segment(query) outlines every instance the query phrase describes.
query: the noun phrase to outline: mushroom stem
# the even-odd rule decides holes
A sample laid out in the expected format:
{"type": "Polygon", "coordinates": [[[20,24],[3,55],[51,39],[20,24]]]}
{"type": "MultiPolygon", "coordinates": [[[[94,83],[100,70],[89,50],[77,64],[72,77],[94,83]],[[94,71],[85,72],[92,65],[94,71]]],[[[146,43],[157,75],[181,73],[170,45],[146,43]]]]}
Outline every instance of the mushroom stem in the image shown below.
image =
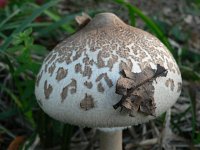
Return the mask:
{"type": "Polygon", "coordinates": [[[116,131],[108,131],[110,132],[101,131],[99,132],[100,144],[100,150],[122,150],[122,130],[118,130],[116,131]]]}

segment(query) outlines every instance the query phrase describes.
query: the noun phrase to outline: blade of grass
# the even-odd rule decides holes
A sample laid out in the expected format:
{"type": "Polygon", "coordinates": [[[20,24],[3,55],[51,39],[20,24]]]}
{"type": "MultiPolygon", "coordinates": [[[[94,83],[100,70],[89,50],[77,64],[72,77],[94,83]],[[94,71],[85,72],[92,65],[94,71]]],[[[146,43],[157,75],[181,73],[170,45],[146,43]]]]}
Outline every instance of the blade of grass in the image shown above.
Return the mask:
{"type": "Polygon", "coordinates": [[[2,84],[0,84],[0,88],[4,90],[11,98],[19,108],[22,108],[22,104],[18,98],[19,97],[15,96],[11,90],[7,88],[2,84]]]}
{"type": "Polygon", "coordinates": [[[181,71],[182,76],[185,80],[192,81],[200,81],[200,75],[196,72],[190,68],[185,66],[179,66],[179,67],[181,71]]]}
{"type": "Polygon", "coordinates": [[[0,23],[0,32],[2,30],[2,26],[5,24],[16,15],[20,12],[20,9],[18,9],[11,14],[5,19],[0,23]]]}
{"type": "Polygon", "coordinates": [[[135,26],[136,24],[135,12],[128,8],[129,10],[129,14],[130,22],[131,26],[135,26]]]}
{"type": "Polygon", "coordinates": [[[2,37],[4,39],[8,38],[7,37],[7,36],[0,32],[0,37],[2,37]]]}
{"type": "Polygon", "coordinates": [[[11,108],[8,110],[4,111],[0,113],[0,120],[8,119],[9,118],[17,114],[17,109],[15,108],[11,108]]]}
{"type": "Polygon", "coordinates": [[[192,138],[193,142],[195,142],[196,132],[196,128],[197,128],[196,124],[197,126],[196,110],[196,88],[194,84],[193,86],[192,82],[189,88],[189,93],[191,106],[192,120],[192,138]]]}
{"type": "MultiPolygon", "coordinates": [[[[45,14],[54,21],[56,21],[56,22],[60,20],[62,20],[62,18],[60,16],[53,12],[48,10],[45,10],[44,13],[45,14]]],[[[68,25],[66,24],[61,24],[61,27],[66,31],[71,33],[74,32],[74,29],[68,25]]],[[[30,4],[36,8],[40,7],[36,4],[32,4],[34,3],[30,4]]]]}
{"type": "Polygon", "coordinates": [[[22,31],[37,17],[47,9],[50,7],[54,6],[55,4],[59,2],[59,0],[53,0],[43,5],[34,11],[31,16],[27,17],[27,19],[26,19],[22,22],[21,26],[20,26],[15,30],[13,32],[5,41],[0,49],[1,50],[3,51],[7,49],[7,48],[10,44],[14,36],[15,35],[22,31]]]}
{"type": "Polygon", "coordinates": [[[1,133],[2,131],[8,134],[10,137],[15,138],[15,135],[10,131],[4,127],[5,126],[0,125],[0,129],[1,133]]]}
{"type": "MultiPolygon", "coordinates": [[[[32,23],[26,26],[30,28],[35,27],[46,27],[50,25],[52,23],[46,22],[43,22],[39,23],[32,23]]],[[[19,24],[8,24],[4,27],[3,28],[2,30],[14,29],[19,27],[21,25],[19,24]]]]}
{"type": "MultiPolygon", "coordinates": [[[[69,24],[67,23],[75,19],[73,18],[78,14],[71,14],[73,15],[68,15],[64,17],[58,21],[54,23],[49,26],[47,27],[49,28],[42,29],[38,31],[38,35],[36,36],[41,36],[45,34],[47,34],[52,31],[53,31],[64,24],[69,24]]],[[[74,28],[73,30],[69,29],[66,29],[68,30],[64,30],[67,31],[69,33],[73,33],[74,32],[74,28]]]]}

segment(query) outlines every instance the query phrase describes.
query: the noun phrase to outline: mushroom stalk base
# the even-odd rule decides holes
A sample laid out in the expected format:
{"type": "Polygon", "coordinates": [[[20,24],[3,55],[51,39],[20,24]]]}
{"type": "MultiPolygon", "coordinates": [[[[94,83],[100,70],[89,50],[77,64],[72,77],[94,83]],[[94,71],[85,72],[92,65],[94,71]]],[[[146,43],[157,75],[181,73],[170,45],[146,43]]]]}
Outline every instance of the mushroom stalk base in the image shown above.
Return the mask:
{"type": "Polygon", "coordinates": [[[109,132],[99,131],[100,145],[100,150],[122,150],[122,132],[121,130],[119,131],[115,131],[109,132]]]}

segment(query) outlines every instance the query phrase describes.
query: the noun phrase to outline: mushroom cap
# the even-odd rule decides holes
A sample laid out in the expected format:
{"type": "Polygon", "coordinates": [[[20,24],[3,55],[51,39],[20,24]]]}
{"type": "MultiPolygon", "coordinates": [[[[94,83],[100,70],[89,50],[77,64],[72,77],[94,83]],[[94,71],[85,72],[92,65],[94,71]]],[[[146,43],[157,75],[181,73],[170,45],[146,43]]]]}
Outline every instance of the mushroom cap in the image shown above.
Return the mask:
{"type": "Polygon", "coordinates": [[[166,47],[154,36],[142,30],[127,25],[115,15],[111,13],[100,13],[93,18],[85,27],[60,43],[53,49],[45,59],[36,80],[35,93],[38,102],[42,109],[50,116],[57,120],[75,125],[91,127],[120,127],[134,125],[149,121],[160,115],[171,107],[176,101],[180,94],[182,81],[179,69],[173,57],[166,47]],[[123,69],[129,69],[133,73],[141,73],[147,66],[155,70],[156,70],[158,64],[167,70],[167,76],[159,77],[152,81],[152,84],[154,88],[153,96],[156,107],[155,110],[155,116],[143,114],[139,112],[135,112],[133,118],[127,113],[119,109],[115,110],[112,106],[121,100],[122,96],[116,93],[116,84],[121,75],[120,72],[123,69]]]}

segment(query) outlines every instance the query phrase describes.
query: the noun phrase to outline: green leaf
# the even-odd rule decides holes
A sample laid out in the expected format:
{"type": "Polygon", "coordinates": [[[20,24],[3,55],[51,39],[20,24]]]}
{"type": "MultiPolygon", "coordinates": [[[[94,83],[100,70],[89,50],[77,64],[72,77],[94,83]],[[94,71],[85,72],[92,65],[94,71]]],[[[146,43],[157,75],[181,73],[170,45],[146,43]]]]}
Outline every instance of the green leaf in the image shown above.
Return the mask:
{"type": "Polygon", "coordinates": [[[173,26],[171,30],[171,34],[175,37],[175,39],[181,42],[186,42],[188,38],[188,34],[183,31],[182,30],[180,26],[178,25],[174,26],[173,26]]]}
{"type": "Polygon", "coordinates": [[[0,24],[0,32],[3,26],[4,25],[11,19],[17,15],[20,11],[20,9],[15,10],[12,14],[11,14],[6,17],[6,19],[2,20],[0,24]]]}
{"type": "Polygon", "coordinates": [[[15,136],[11,131],[0,124],[0,132],[2,133],[3,132],[7,133],[10,137],[15,138],[15,136]]]}
{"type": "Polygon", "coordinates": [[[0,84],[1,89],[7,93],[11,98],[11,100],[13,100],[16,105],[20,108],[22,109],[22,104],[16,95],[14,95],[12,91],[4,86],[3,84],[0,84]]]}
{"type": "Polygon", "coordinates": [[[16,108],[9,108],[9,109],[4,111],[0,113],[0,120],[8,119],[13,116],[17,114],[17,112],[18,112],[16,108]]]}
{"type": "Polygon", "coordinates": [[[64,30],[69,33],[73,33],[75,30],[69,25],[69,21],[70,23],[73,19],[74,21],[74,19],[77,14],[69,14],[71,15],[64,16],[59,20],[53,23],[46,28],[42,29],[38,31],[38,35],[36,36],[40,36],[38,37],[45,35],[45,34],[49,34],[50,32],[54,32],[55,30],[56,29],[63,26],[65,24],[64,30]]]}
{"type": "Polygon", "coordinates": [[[30,48],[33,55],[34,54],[43,56],[48,55],[46,54],[50,51],[47,51],[47,50],[44,46],[36,44],[33,45],[32,44],[30,48]]]}
{"type": "Polygon", "coordinates": [[[196,72],[190,68],[185,66],[179,66],[180,70],[181,70],[181,74],[184,79],[190,81],[200,81],[200,75],[196,72]]]}
{"type": "Polygon", "coordinates": [[[31,16],[27,17],[21,24],[18,28],[14,30],[10,36],[8,37],[0,48],[0,50],[4,50],[3,51],[7,49],[7,48],[11,43],[13,39],[13,36],[23,31],[32,21],[47,9],[50,7],[54,6],[55,4],[59,2],[59,0],[53,0],[43,5],[34,11],[31,16]]]}
{"type": "MultiPolygon", "coordinates": [[[[57,21],[55,22],[62,20],[63,17],[61,17],[55,13],[51,11],[47,10],[45,10],[44,13],[50,18],[54,21],[57,21]]],[[[75,31],[69,24],[60,24],[63,29],[68,32],[71,33],[75,31]]],[[[40,7],[39,6],[35,4],[31,3],[33,4],[30,4],[36,8],[40,7]]],[[[68,15],[68,17],[72,16],[74,15],[68,15]]],[[[73,18],[74,20],[74,17],[73,18]]]]}

